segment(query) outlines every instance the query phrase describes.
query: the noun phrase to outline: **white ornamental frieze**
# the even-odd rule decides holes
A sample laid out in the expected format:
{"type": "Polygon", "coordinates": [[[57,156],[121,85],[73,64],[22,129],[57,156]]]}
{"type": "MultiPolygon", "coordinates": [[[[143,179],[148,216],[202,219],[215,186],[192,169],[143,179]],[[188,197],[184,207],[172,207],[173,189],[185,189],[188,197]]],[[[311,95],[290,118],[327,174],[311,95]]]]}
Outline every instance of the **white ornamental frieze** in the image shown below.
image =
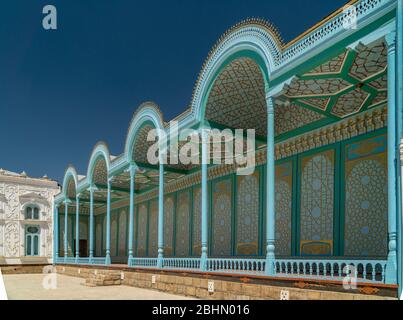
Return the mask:
{"type": "Polygon", "coordinates": [[[19,231],[18,224],[14,222],[5,225],[5,233],[4,237],[5,249],[5,256],[10,257],[15,257],[19,256],[19,235],[20,237],[19,231]]]}
{"type": "Polygon", "coordinates": [[[19,206],[18,193],[18,187],[14,186],[7,186],[5,191],[5,195],[7,200],[7,204],[8,210],[6,208],[6,218],[11,219],[18,219],[18,210],[19,206]]]}

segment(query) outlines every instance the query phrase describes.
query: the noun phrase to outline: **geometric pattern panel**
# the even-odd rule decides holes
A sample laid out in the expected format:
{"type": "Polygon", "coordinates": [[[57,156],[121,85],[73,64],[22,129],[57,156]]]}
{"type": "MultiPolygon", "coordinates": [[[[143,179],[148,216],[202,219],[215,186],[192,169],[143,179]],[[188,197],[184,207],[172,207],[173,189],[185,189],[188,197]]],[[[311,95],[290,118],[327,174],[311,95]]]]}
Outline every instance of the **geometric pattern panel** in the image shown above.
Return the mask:
{"type": "Polygon", "coordinates": [[[201,254],[201,189],[202,188],[198,187],[193,189],[193,214],[192,237],[192,256],[200,256],[201,254]]]}
{"type": "Polygon", "coordinates": [[[138,226],[137,231],[138,229],[137,242],[137,256],[140,257],[146,257],[147,253],[147,233],[148,213],[148,209],[147,204],[142,204],[139,206],[138,213],[138,226]]]}
{"type": "Polygon", "coordinates": [[[102,255],[102,242],[101,244],[102,238],[102,225],[100,219],[97,219],[96,225],[95,240],[95,254],[98,258],[99,257],[102,255]]]}
{"type": "Polygon", "coordinates": [[[166,196],[164,202],[164,255],[168,257],[173,255],[173,244],[174,210],[174,200],[173,196],[166,196]]]}
{"type": "Polygon", "coordinates": [[[370,94],[359,89],[350,92],[338,98],[332,110],[333,114],[341,117],[346,116],[359,112],[367,100],[369,98],[370,94]]]}
{"type": "Polygon", "coordinates": [[[189,229],[190,207],[190,195],[189,191],[184,191],[178,194],[178,201],[176,219],[176,231],[175,252],[175,256],[180,257],[185,257],[189,256],[189,246],[190,234],[189,229]]]}
{"type": "Polygon", "coordinates": [[[370,46],[359,44],[357,48],[357,56],[352,65],[350,69],[350,74],[356,78],[362,80],[376,73],[380,72],[386,68],[387,62],[387,49],[386,44],[382,41],[378,41],[370,46]]]}
{"type": "Polygon", "coordinates": [[[276,255],[279,256],[287,257],[291,256],[292,226],[291,224],[292,218],[292,185],[293,181],[292,170],[292,161],[290,161],[276,166],[275,198],[276,200],[275,206],[276,218],[275,226],[276,230],[275,247],[276,255]]]}
{"type": "Polygon", "coordinates": [[[113,257],[117,256],[117,245],[118,241],[117,236],[117,220],[118,216],[117,212],[114,212],[112,215],[111,222],[110,233],[111,241],[110,248],[111,252],[110,252],[113,257]]]}
{"type": "Polygon", "coordinates": [[[148,256],[151,257],[157,257],[158,253],[158,200],[154,200],[150,202],[150,207],[149,226],[148,237],[149,235],[148,246],[148,256]]]}
{"type": "Polygon", "coordinates": [[[239,58],[228,64],[220,73],[215,81],[208,98],[205,114],[205,119],[235,129],[255,129],[258,136],[266,136],[266,112],[265,86],[262,73],[258,65],[251,58],[239,58]]]}
{"type": "Polygon", "coordinates": [[[259,247],[258,245],[259,237],[259,205],[260,201],[259,192],[259,171],[255,171],[254,175],[244,176],[238,176],[237,179],[238,186],[237,199],[237,233],[236,237],[237,241],[236,249],[238,255],[257,255],[259,247]]]}
{"type": "Polygon", "coordinates": [[[108,175],[106,163],[105,159],[103,157],[99,157],[96,161],[95,165],[93,169],[93,181],[95,184],[104,185],[104,187],[107,183],[107,179],[108,175]]]}
{"type": "Polygon", "coordinates": [[[127,227],[126,229],[127,223],[127,209],[124,209],[119,212],[119,239],[119,243],[118,256],[127,256],[126,246],[127,232],[127,227]]]}
{"type": "Polygon", "coordinates": [[[212,232],[212,256],[216,257],[231,256],[231,244],[232,222],[232,181],[230,178],[213,183],[213,206],[212,219],[213,223],[212,232]]]}
{"type": "Polygon", "coordinates": [[[147,124],[146,124],[137,132],[134,145],[132,159],[139,164],[147,164],[148,162],[147,157],[147,153],[149,149],[155,142],[156,141],[147,141],[148,133],[155,128],[154,126],[147,124]]]}
{"type": "Polygon", "coordinates": [[[301,199],[300,204],[300,248],[302,255],[331,255],[333,251],[333,226],[334,204],[334,169],[335,153],[333,149],[310,156],[304,157],[301,162],[301,180],[300,195],[301,199]]]}
{"type": "Polygon", "coordinates": [[[339,78],[332,78],[328,79],[311,79],[309,80],[293,79],[291,83],[287,88],[285,95],[291,98],[304,97],[316,96],[321,95],[330,95],[335,94],[340,91],[350,86],[350,83],[343,79],[339,78]]]}
{"type": "Polygon", "coordinates": [[[300,107],[295,105],[277,105],[275,109],[275,135],[277,136],[295,129],[302,127],[306,125],[325,118],[325,116],[313,111],[306,109],[300,107]]]}
{"type": "Polygon", "coordinates": [[[384,258],[387,256],[388,248],[387,236],[388,232],[388,214],[387,191],[387,168],[386,135],[366,140],[347,146],[345,179],[346,183],[345,198],[345,243],[344,252],[346,256],[354,257],[377,258],[384,258]]]}
{"type": "Polygon", "coordinates": [[[368,45],[358,44],[354,50],[348,49],[338,56],[328,61],[308,72],[297,76],[292,80],[290,84],[285,86],[282,93],[282,100],[287,100],[308,109],[316,108],[327,116],[337,120],[358,113],[376,105],[385,100],[385,93],[387,90],[387,49],[383,40],[378,40],[368,45]],[[380,98],[380,93],[383,93],[383,99],[380,98]]]}
{"type": "Polygon", "coordinates": [[[315,68],[306,74],[310,75],[326,73],[338,73],[341,71],[347,56],[347,52],[343,52],[343,53],[323,64],[315,68]]]}

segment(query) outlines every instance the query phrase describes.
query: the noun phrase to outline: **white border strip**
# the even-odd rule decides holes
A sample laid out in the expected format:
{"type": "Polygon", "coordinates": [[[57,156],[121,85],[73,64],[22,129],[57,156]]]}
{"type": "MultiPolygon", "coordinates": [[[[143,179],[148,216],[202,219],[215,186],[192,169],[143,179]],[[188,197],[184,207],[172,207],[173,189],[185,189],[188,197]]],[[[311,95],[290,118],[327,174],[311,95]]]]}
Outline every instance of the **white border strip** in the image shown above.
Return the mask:
{"type": "Polygon", "coordinates": [[[0,269],[0,300],[8,300],[8,299],[4,283],[3,278],[1,271],[1,267],[0,269]]]}

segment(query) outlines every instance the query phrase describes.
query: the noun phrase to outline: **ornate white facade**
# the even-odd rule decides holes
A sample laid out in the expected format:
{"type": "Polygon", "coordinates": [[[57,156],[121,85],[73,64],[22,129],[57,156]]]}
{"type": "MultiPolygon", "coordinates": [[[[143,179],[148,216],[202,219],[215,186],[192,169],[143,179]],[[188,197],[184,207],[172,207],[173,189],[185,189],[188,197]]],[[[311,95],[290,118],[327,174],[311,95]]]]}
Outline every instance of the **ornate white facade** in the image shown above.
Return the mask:
{"type": "Polygon", "coordinates": [[[0,169],[0,265],[26,264],[49,263],[52,261],[53,220],[53,197],[58,193],[60,189],[57,182],[49,179],[46,176],[42,178],[32,178],[27,176],[24,172],[20,174],[0,169]],[[27,235],[33,230],[32,236],[27,235]]]}

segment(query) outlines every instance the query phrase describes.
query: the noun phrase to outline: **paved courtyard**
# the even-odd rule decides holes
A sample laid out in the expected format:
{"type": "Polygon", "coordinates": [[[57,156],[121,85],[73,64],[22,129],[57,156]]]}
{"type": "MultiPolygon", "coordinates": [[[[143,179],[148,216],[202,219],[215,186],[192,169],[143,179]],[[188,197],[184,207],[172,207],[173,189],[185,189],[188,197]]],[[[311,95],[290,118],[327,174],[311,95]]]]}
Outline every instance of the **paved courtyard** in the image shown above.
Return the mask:
{"type": "Polygon", "coordinates": [[[45,289],[42,283],[45,275],[40,274],[18,274],[16,275],[3,275],[4,282],[8,297],[11,300],[102,300],[180,300],[191,299],[185,297],[156,291],[126,286],[96,287],[86,287],[81,284],[86,281],[81,278],[70,277],[63,275],[57,275],[57,289],[45,289]]]}

